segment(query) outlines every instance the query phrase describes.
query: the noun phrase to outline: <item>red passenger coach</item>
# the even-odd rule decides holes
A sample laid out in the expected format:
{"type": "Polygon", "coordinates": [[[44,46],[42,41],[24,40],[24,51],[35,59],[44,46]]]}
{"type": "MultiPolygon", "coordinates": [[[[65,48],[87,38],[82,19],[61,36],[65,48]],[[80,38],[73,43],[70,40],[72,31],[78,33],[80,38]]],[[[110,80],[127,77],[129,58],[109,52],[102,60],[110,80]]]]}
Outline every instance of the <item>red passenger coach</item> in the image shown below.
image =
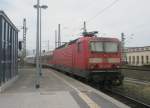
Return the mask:
{"type": "Polygon", "coordinates": [[[123,76],[120,71],[121,59],[120,41],[118,39],[114,38],[97,37],[94,32],[83,33],[83,37],[77,39],[63,45],[55,49],[55,50],[53,53],[52,61],[51,59],[49,62],[52,66],[56,68],[64,71],[70,74],[72,74],[76,76],[84,78],[88,80],[99,82],[112,84],[116,84],[118,85],[122,84],[123,76]]]}

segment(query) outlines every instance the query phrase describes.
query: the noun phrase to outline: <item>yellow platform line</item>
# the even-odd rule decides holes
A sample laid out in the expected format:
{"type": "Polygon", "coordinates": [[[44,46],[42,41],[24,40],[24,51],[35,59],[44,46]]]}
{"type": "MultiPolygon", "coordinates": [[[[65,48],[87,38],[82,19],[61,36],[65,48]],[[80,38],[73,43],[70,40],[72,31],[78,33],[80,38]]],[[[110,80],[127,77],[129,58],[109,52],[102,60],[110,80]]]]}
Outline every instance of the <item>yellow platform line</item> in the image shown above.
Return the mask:
{"type": "Polygon", "coordinates": [[[81,93],[80,91],[79,95],[87,104],[90,108],[102,108],[97,104],[90,98],[84,93],[81,93]]]}
{"type": "Polygon", "coordinates": [[[91,108],[101,108],[101,106],[95,103],[92,99],[87,96],[87,94],[83,93],[77,88],[67,81],[61,77],[56,74],[55,71],[50,73],[54,74],[52,75],[54,76],[61,80],[63,82],[67,85],[74,89],[78,94],[85,102],[86,104],[87,102],[87,105],[91,108]]]}

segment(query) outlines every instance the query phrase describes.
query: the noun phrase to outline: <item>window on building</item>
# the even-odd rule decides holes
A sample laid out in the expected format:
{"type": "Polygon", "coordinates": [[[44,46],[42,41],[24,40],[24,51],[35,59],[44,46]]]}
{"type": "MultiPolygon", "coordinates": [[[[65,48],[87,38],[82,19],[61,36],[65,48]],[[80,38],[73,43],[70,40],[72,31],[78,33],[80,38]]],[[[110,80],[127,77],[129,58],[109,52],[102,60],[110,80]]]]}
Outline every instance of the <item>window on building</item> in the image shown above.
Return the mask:
{"type": "Polygon", "coordinates": [[[145,57],[141,56],[141,64],[144,64],[144,58],[145,57]]]}
{"type": "Polygon", "coordinates": [[[137,64],[139,64],[139,56],[137,56],[136,63],[137,64]]]}
{"type": "Polygon", "coordinates": [[[129,56],[129,64],[131,64],[131,56],[129,56]]]}
{"type": "Polygon", "coordinates": [[[146,63],[149,64],[149,56],[146,56],[146,63]]]}
{"type": "Polygon", "coordinates": [[[146,47],[145,49],[147,52],[148,48],[148,47],[146,47]]]}
{"type": "Polygon", "coordinates": [[[135,56],[132,56],[133,60],[132,58],[132,64],[135,64],[135,56]]]}

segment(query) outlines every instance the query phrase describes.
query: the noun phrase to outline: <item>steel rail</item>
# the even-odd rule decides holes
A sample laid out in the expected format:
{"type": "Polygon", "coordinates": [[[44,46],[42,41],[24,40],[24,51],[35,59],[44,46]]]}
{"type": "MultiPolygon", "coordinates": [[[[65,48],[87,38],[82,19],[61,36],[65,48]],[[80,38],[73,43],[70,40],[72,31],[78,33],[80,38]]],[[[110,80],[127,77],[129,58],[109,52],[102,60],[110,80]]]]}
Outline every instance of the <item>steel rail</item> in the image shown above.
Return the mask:
{"type": "Polygon", "coordinates": [[[145,81],[137,79],[131,78],[126,77],[124,80],[124,81],[129,82],[135,83],[138,84],[146,85],[150,85],[150,81],[145,81]]]}
{"type": "MultiPolygon", "coordinates": [[[[142,108],[150,108],[150,105],[141,101],[128,96],[124,95],[123,94],[112,90],[113,89],[107,89],[109,88],[105,89],[107,88],[103,89],[106,90],[106,91],[111,93],[112,94],[113,92],[113,95],[117,95],[124,98],[129,101],[129,100],[133,102],[139,106],[140,104],[140,108],[141,108],[142,105],[142,108]]],[[[103,92],[103,91],[102,90],[102,92],[103,92]]],[[[104,92],[105,92],[105,91],[104,90],[104,92]]]]}
{"type": "Polygon", "coordinates": [[[120,68],[120,69],[133,70],[146,71],[150,71],[150,69],[146,69],[136,68],[120,68]]]}

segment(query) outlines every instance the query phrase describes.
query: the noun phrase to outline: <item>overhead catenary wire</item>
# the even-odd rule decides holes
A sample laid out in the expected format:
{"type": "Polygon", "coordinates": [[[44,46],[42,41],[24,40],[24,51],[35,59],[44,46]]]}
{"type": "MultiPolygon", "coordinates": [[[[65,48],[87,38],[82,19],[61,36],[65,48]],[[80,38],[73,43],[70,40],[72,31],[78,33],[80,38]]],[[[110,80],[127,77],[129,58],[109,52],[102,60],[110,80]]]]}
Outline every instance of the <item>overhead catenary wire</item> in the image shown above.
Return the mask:
{"type": "MultiPolygon", "coordinates": [[[[116,4],[119,0],[114,0],[114,1],[102,9],[96,14],[86,21],[86,23],[89,23],[90,22],[103,13],[109,9],[116,4]]],[[[80,24],[80,26],[81,26],[81,25],[80,24]]],[[[78,34],[79,34],[79,33],[78,32],[78,34]]]]}
{"type": "Polygon", "coordinates": [[[112,3],[105,7],[101,10],[95,15],[85,22],[89,22],[93,20],[100,15],[109,9],[116,4],[119,0],[114,0],[112,3]]]}
{"type": "MultiPolygon", "coordinates": [[[[116,4],[119,0],[114,0],[114,1],[102,9],[96,14],[86,21],[84,22],[89,23],[90,22],[103,13],[109,9],[116,4]]],[[[72,28],[75,30],[77,28],[79,28],[81,31],[81,25],[77,27],[72,28]]],[[[82,33],[80,32],[81,33],[77,33],[74,35],[80,35],[82,33]]]]}

